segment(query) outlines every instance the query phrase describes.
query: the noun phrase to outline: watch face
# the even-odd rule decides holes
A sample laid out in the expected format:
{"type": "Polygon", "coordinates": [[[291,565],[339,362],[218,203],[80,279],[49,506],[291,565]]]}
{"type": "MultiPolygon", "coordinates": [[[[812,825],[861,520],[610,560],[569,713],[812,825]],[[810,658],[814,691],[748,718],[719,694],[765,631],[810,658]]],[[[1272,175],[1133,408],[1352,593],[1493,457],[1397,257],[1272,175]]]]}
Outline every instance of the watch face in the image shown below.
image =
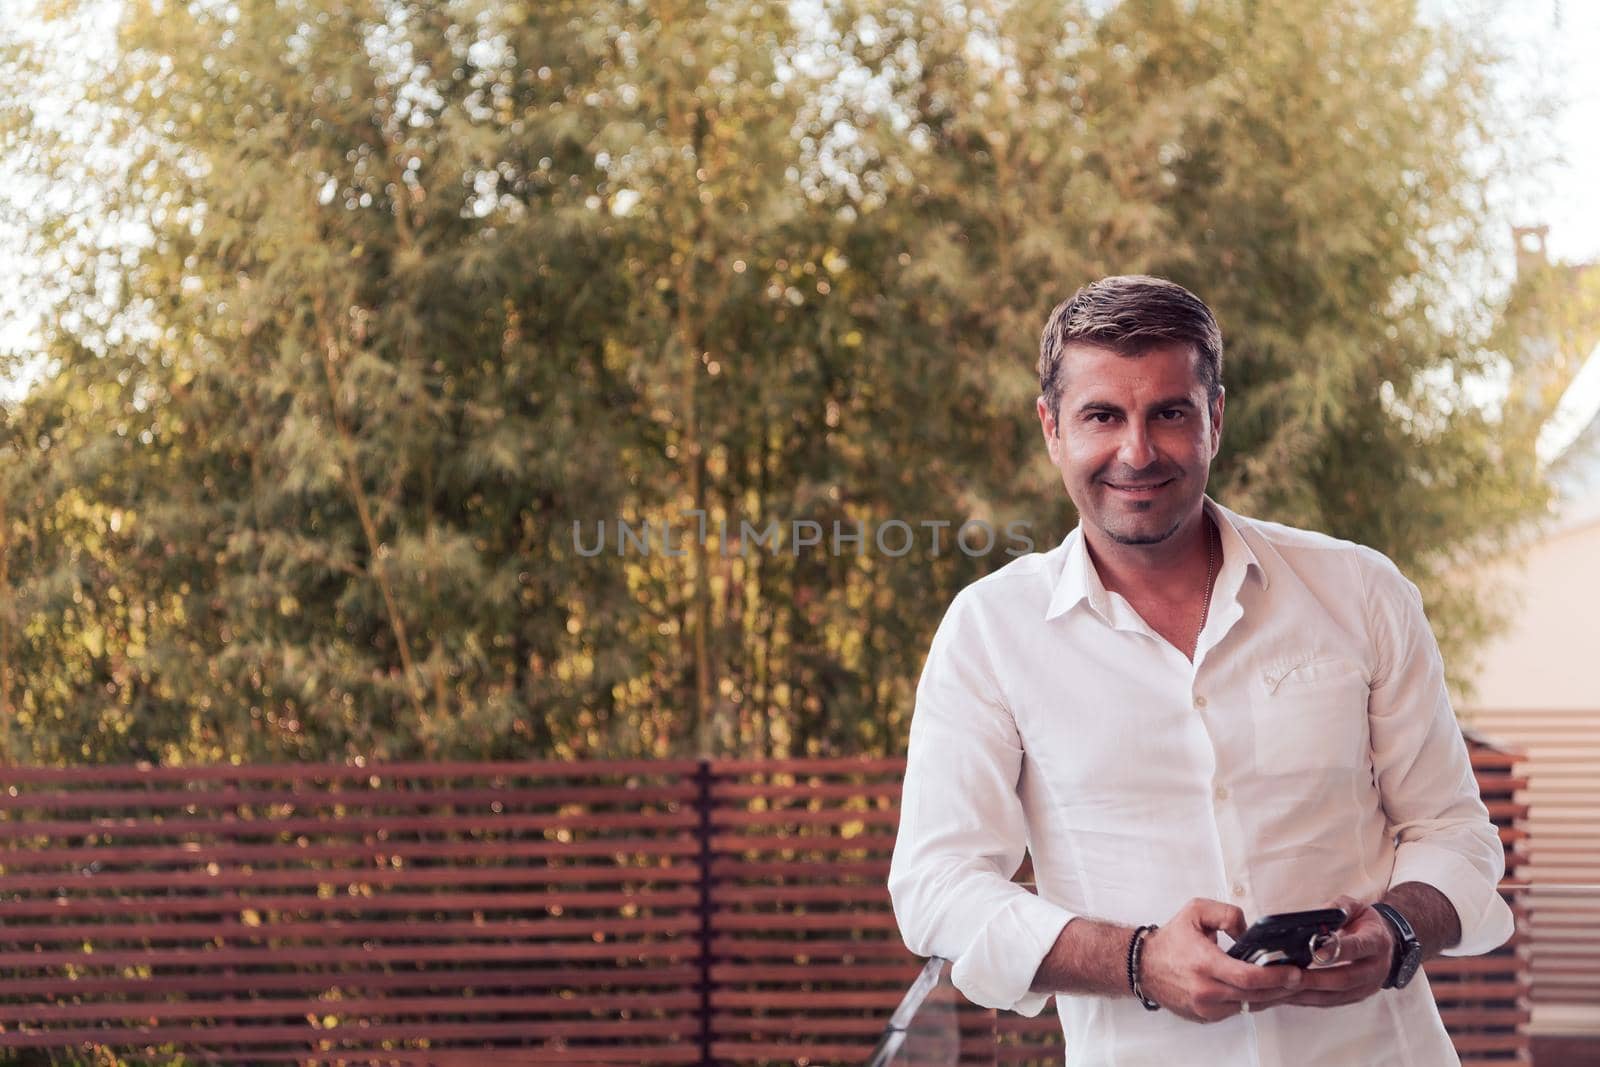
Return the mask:
{"type": "Polygon", "coordinates": [[[1402,956],[1394,980],[1394,988],[1404,988],[1412,979],[1419,968],[1421,961],[1421,953],[1420,946],[1413,944],[1402,956]]]}
{"type": "Polygon", "coordinates": [[[1390,906],[1381,902],[1372,906],[1389,925],[1397,940],[1395,954],[1390,975],[1384,984],[1384,988],[1403,988],[1411,981],[1420,966],[1422,957],[1421,947],[1411,926],[1401,914],[1390,906]]]}

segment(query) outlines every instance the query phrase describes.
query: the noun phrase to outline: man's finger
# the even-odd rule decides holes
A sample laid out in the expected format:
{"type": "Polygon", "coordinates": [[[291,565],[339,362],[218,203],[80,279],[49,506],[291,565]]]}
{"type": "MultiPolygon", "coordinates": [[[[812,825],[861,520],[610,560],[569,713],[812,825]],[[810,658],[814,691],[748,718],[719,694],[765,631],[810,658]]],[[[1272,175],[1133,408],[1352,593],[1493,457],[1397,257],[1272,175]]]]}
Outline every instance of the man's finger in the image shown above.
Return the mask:
{"type": "Polygon", "coordinates": [[[1198,1009],[1216,1019],[1224,1018],[1239,1013],[1241,1003],[1248,1003],[1256,1007],[1263,1007],[1282,1001],[1295,991],[1281,990],[1257,992],[1248,992],[1219,981],[1202,979],[1196,990],[1195,1004],[1198,1009]]]}
{"type": "Polygon", "coordinates": [[[1328,903],[1327,907],[1340,909],[1345,912],[1347,923],[1355,918],[1368,907],[1366,903],[1354,897],[1341,894],[1328,903]]]}
{"type": "Polygon", "coordinates": [[[1392,947],[1384,930],[1370,926],[1360,931],[1343,930],[1336,935],[1339,939],[1339,952],[1337,958],[1341,960],[1359,961],[1379,956],[1388,957],[1392,947]]]}
{"type": "Polygon", "coordinates": [[[1381,967],[1383,976],[1387,974],[1387,967],[1374,960],[1348,966],[1310,970],[1305,972],[1302,989],[1308,992],[1334,992],[1368,988],[1381,981],[1379,973],[1381,967]]]}
{"type": "Polygon", "coordinates": [[[1202,929],[1209,931],[1219,931],[1227,933],[1236,940],[1244,934],[1246,927],[1244,913],[1236,906],[1213,900],[1195,899],[1190,905],[1194,917],[1202,929]]]}
{"type": "Polygon", "coordinates": [[[1302,987],[1306,975],[1300,968],[1292,966],[1261,966],[1245,963],[1223,955],[1212,970],[1212,977],[1236,990],[1253,994],[1261,994],[1281,990],[1293,991],[1302,987]]]}

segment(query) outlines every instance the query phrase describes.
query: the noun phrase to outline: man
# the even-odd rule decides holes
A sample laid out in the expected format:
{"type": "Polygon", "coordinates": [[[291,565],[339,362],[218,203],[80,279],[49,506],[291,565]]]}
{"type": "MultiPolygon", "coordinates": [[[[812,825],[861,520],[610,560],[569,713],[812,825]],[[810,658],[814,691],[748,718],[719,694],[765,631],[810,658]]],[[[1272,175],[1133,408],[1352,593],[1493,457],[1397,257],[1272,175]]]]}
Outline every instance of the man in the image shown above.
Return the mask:
{"type": "Polygon", "coordinates": [[[1513,917],[1496,890],[1505,862],[1446,694],[1440,657],[1416,588],[1379,552],[1331,537],[1236,515],[1204,495],[1223,429],[1222,336],[1207,305],[1172,282],[1130,275],[1089,284],[1054,310],[1042,335],[1038,413],[1047,448],[1081,521],[1057,549],[1021,558],[961,591],[938,629],[918,688],[890,887],[899,926],[912,952],[953,958],[952,981],[973,1002],[1032,1015],[1057,996],[1070,1065],[1433,1065],[1458,1063],[1417,961],[1440,954],[1482,954],[1508,939],[1513,917]],[[1239,938],[1249,917],[1332,904],[1351,912],[1331,968],[1257,967],[1227,957],[1217,935],[1239,938]],[[1026,850],[1031,853],[1038,895],[1010,882],[1026,850]]]}

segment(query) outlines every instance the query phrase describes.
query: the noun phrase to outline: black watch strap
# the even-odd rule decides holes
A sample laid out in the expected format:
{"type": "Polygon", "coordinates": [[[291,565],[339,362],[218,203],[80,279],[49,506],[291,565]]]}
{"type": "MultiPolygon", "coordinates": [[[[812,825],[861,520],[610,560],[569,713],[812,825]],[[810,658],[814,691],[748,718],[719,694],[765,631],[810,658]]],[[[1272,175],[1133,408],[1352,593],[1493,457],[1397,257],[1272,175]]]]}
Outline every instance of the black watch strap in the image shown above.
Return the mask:
{"type": "Polygon", "coordinates": [[[1410,982],[1421,962],[1421,946],[1413,928],[1403,915],[1389,904],[1379,902],[1372,905],[1374,911],[1381,915],[1394,931],[1396,936],[1396,946],[1389,973],[1383,984],[1383,988],[1403,988],[1410,982]]]}

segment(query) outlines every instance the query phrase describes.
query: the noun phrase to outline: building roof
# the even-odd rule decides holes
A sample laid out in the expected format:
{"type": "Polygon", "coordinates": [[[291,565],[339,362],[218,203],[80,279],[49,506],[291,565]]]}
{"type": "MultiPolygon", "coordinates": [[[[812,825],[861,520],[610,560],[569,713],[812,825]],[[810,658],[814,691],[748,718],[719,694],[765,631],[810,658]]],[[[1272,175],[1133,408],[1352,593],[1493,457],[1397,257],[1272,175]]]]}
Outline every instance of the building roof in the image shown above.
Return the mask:
{"type": "MultiPolygon", "coordinates": [[[[1558,527],[1566,527],[1575,520],[1584,522],[1600,516],[1600,391],[1591,382],[1580,397],[1573,397],[1574,389],[1562,398],[1561,407],[1569,407],[1569,401],[1581,404],[1579,428],[1549,465],[1549,475],[1557,494],[1558,527]]],[[[1600,377],[1600,343],[1589,356],[1584,367],[1574,379],[1575,384],[1600,377]]]]}

